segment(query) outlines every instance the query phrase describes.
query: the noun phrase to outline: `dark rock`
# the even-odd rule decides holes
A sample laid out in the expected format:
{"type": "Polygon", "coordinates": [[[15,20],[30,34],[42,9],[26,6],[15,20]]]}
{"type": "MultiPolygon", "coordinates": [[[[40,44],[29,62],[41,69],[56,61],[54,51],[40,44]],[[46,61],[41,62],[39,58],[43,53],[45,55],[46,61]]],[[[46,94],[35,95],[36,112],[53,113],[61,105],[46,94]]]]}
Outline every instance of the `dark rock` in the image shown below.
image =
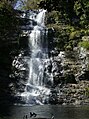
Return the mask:
{"type": "Polygon", "coordinates": [[[65,77],[65,83],[72,83],[76,84],[77,82],[73,73],[69,74],[66,74],[65,77]]]}
{"type": "Polygon", "coordinates": [[[23,36],[25,37],[20,37],[19,42],[19,47],[22,48],[27,48],[28,46],[28,36],[23,36]]]}
{"type": "Polygon", "coordinates": [[[80,81],[83,80],[89,80],[89,71],[83,71],[85,72],[78,77],[80,81]]]}
{"type": "Polygon", "coordinates": [[[58,104],[62,105],[64,103],[63,99],[59,99],[58,102],[58,104]]]}

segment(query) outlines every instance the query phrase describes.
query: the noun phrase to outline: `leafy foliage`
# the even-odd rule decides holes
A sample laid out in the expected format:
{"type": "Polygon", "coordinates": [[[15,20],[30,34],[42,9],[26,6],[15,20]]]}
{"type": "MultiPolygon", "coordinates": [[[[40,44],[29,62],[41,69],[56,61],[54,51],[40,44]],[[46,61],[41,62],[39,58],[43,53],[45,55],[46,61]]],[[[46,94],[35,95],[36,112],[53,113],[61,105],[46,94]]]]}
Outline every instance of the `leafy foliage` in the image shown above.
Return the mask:
{"type": "Polygon", "coordinates": [[[59,1],[51,0],[42,0],[39,5],[40,7],[46,9],[50,12],[54,10],[57,11],[61,12],[62,16],[67,20],[68,20],[70,24],[78,25],[79,26],[83,27],[87,27],[88,23],[89,15],[89,1],[87,0],[64,0],[66,1],[62,0],[57,0],[59,1]],[[75,24],[76,23],[78,24],[75,24]]]}
{"type": "Polygon", "coordinates": [[[84,27],[87,27],[88,23],[89,15],[89,1],[87,0],[77,0],[74,5],[74,10],[79,19],[79,22],[82,27],[86,26],[84,27]]]}
{"type": "Polygon", "coordinates": [[[10,38],[7,37],[10,37],[10,31],[12,34],[13,30],[15,30],[18,25],[18,19],[16,17],[16,13],[12,6],[10,1],[5,0],[1,0],[0,3],[0,38],[1,40],[5,39],[5,40],[10,38]]]}
{"type": "Polygon", "coordinates": [[[21,0],[22,4],[23,4],[21,9],[23,10],[27,10],[31,9],[29,10],[34,9],[38,9],[39,8],[38,5],[39,4],[41,0],[23,0],[25,1],[21,0]]]}
{"type": "Polygon", "coordinates": [[[82,41],[78,43],[80,44],[79,45],[84,48],[88,50],[89,50],[89,41],[82,41]]]}
{"type": "Polygon", "coordinates": [[[85,94],[88,98],[89,96],[89,87],[86,87],[85,90],[85,94]]]}
{"type": "MultiPolygon", "coordinates": [[[[80,27],[84,27],[82,28],[88,27],[89,11],[89,1],[87,0],[24,0],[23,3],[23,8],[21,9],[26,9],[26,10],[30,9],[34,9],[43,8],[48,10],[48,12],[59,11],[57,12],[61,13],[61,15],[69,24],[74,25],[80,27]]],[[[53,20],[55,16],[54,14],[53,18],[53,20]]],[[[59,20],[60,19],[56,20],[59,21],[59,20]]]]}
{"type": "Polygon", "coordinates": [[[54,10],[57,11],[61,12],[61,13],[63,16],[64,17],[67,19],[69,18],[70,22],[71,22],[74,15],[74,11],[73,8],[74,4],[74,0],[68,0],[70,1],[66,0],[65,1],[63,0],[56,0],[58,1],[54,0],[42,0],[39,5],[40,7],[48,10],[48,12],[50,12],[54,10]]]}

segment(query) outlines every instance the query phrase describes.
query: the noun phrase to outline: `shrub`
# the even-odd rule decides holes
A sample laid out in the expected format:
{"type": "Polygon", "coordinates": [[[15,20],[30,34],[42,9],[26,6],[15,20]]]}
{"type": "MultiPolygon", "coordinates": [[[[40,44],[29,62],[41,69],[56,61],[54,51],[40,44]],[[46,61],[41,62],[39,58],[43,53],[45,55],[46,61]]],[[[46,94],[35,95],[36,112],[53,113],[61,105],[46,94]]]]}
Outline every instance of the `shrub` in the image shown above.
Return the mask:
{"type": "Polygon", "coordinates": [[[88,86],[85,90],[85,95],[89,97],[89,88],[88,86]]]}
{"type": "Polygon", "coordinates": [[[88,50],[89,50],[89,41],[81,41],[80,43],[79,41],[79,46],[80,46],[88,50]]]}
{"type": "Polygon", "coordinates": [[[55,24],[56,23],[57,24],[58,23],[60,18],[61,18],[61,16],[60,12],[56,11],[51,11],[53,12],[49,12],[47,15],[47,24],[55,24]]]}
{"type": "Polygon", "coordinates": [[[76,31],[71,32],[69,38],[70,39],[75,39],[81,37],[81,31],[76,30],[76,31]]]}

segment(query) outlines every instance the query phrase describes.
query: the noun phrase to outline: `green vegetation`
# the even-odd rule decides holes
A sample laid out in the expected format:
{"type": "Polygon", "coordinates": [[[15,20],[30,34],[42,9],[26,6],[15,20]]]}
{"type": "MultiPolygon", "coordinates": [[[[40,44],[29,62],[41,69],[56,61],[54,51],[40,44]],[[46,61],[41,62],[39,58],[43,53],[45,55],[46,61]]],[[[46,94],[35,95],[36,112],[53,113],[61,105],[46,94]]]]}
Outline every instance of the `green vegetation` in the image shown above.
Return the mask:
{"type": "Polygon", "coordinates": [[[89,13],[89,1],[87,0],[67,0],[69,1],[65,0],[67,1],[61,0],[56,1],[54,0],[42,0],[39,5],[40,7],[46,9],[50,12],[54,11],[52,10],[59,11],[65,20],[71,24],[83,27],[87,27],[88,23],[89,13]],[[77,24],[74,23],[76,22],[77,24]]]}
{"type": "Polygon", "coordinates": [[[0,3],[0,38],[3,42],[3,40],[7,42],[9,40],[10,42],[11,38],[10,40],[11,34],[12,34],[16,31],[17,33],[17,28],[19,27],[18,24],[19,26],[19,21],[16,17],[17,14],[15,10],[13,9],[12,2],[11,2],[7,0],[1,0],[0,3]]]}
{"type": "MultiPolygon", "coordinates": [[[[78,45],[84,35],[89,35],[89,29],[88,31],[89,25],[89,1],[87,0],[55,0],[27,0],[23,2],[23,7],[21,8],[26,10],[31,9],[36,9],[43,8],[48,10],[46,24],[49,28],[54,28],[55,31],[54,36],[56,39],[56,47],[57,47],[62,50],[73,50],[73,47],[78,45]]],[[[84,46],[85,48],[85,45],[84,46]]]]}
{"type": "Polygon", "coordinates": [[[78,45],[78,44],[81,40],[84,35],[89,35],[89,29],[88,31],[89,21],[88,23],[89,15],[89,1],[87,0],[81,1],[83,0],[73,0],[65,1],[61,0],[57,1],[53,0],[42,0],[39,5],[40,7],[48,10],[47,21],[47,25],[48,27],[52,27],[56,30],[55,31],[54,37],[56,37],[57,47],[62,50],[72,50],[73,48],[74,47],[78,45]]]}
{"type": "MultiPolygon", "coordinates": [[[[52,27],[53,27],[55,31],[54,36],[56,39],[56,47],[57,47],[62,50],[73,50],[73,47],[78,45],[86,47],[88,50],[88,47],[85,42],[82,43],[80,42],[82,37],[85,35],[89,35],[89,29],[88,31],[89,24],[89,20],[88,22],[89,16],[89,1],[87,0],[64,0],[57,0],[59,1],[53,0],[21,0],[23,5],[21,9],[25,10],[32,9],[36,9],[43,8],[48,10],[46,24],[49,28],[52,27]]],[[[13,9],[12,5],[12,1],[15,1],[13,0],[1,0],[0,3],[0,20],[1,34],[0,36],[4,37],[4,34],[9,34],[6,32],[12,28],[10,27],[18,27],[18,21],[15,16],[16,14],[13,9]]]]}
{"type": "Polygon", "coordinates": [[[32,10],[35,9],[39,9],[39,5],[41,1],[42,0],[25,0],[23,1],[24,0],[21,1],[22,3],[23,4],[21,9],[24,10],[25,9],[26,10],[30,10],[28,9],[32,10]]]}
{"type": "Polygon", "coordinates": [[[79,41],[79,46],[80,46],[88,50],[89,50],[89,41],[81,41],[80,43],[79,41]]]}
{"type": "MultiPolygon", "coordinates": [[[[73,50],[73,47],[77,46],[78,44],[82,47],[89,49],[89,45],[88,41],[81,41],[81,40],[83,36],[88,36],[89,34],[89,29],[88,31],[89,24],[89,20],[88,22],[89,16],[89,1],[87,0],[64,0],[43,0],[21,0],[23,5],[21,9],[25,10],[32,9],[36,9],[43,8],[48,10],[47,15],[46,24],[48,28],[54,28],[54,36],[56,40],[56,47],[61,50],[73,50]]],[[[0,3],[0,39],[4,40],[5,41],[12,40],[10,39],[10,35],[13,32],[17,31],[19,24],[19,19],[16,18],[16,12],[13,8],[12,3],[13,5],[13,1],[18,1],[16,0],[1,0],[0,3]]]]}
{"type": "Polygon", "coordinates": [[[13,9],[12,2],[10,2],[14,0],[1,0],[0,3],[0,96],[2,99],[0,100],[0,104],[8,103],[7,99],[8,101],[10,98],[10,93],[8,85],[9,85],[10,81],[9,75],[11,72],[11,67],[12,61],[14,57],[14,54],[15,56],[17,52],[18,54],[19,48],[18,49],[19,44],[18,46],[19,30],[20,32],[19,27],[19,21],[20,21],[18,17],[17,18],[18,12],[13,9]]]}
{"type": "Polygon", "coordinates": [[[85,90],[85,94],[88,98],[89,96],[89,88],[88,86],[85,90]]]}

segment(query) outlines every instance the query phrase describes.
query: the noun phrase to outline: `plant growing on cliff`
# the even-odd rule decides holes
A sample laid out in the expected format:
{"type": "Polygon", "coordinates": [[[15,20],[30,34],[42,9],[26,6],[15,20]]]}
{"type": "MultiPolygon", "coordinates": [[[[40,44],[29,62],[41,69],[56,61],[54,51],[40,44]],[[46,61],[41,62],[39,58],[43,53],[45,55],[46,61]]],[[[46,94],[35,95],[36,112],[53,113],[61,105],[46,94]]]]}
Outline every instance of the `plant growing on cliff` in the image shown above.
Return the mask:
{"type": "Polygon", "coordinates": [[[22,0],[21,3],[23,4],[21,8],[23,10],[29,10],[38,9],[39,7],[38,8],[39,5],[38,4],[42,1],[40,0],[22,0]]]}
{"type": "Polygon", "coordinates": [[[79,46],[80,46],[88,50],[89,50],[89,41],[81,41],[80,43],[79,41],[79,46]]]}
{"type": "Polygon", "coordinates": [[[79,19],[79,23],[81,26],[82,27],[87,27],[89,23],[88,24],[89,14],[89,1],[87,0],[76,0],[74,6],[74,10],[76,14],[79,19]]]}
{"type": "Polygon", "coordinates": [[[0,2],[0,38],[3,39],[1,37],[4,37],[6,40],[6,37],[9,32],[10,31],[15,30],[15,29],[18,25],[18,19],[16,17],[16,11],[14,10],[11,2],[7,0],[1,0],[0,2]]]}
{"type": "Polygon", "coordinates": [[[89,87],[85,88],[85,94],[88,98],[89,96],[89,87]]]}

